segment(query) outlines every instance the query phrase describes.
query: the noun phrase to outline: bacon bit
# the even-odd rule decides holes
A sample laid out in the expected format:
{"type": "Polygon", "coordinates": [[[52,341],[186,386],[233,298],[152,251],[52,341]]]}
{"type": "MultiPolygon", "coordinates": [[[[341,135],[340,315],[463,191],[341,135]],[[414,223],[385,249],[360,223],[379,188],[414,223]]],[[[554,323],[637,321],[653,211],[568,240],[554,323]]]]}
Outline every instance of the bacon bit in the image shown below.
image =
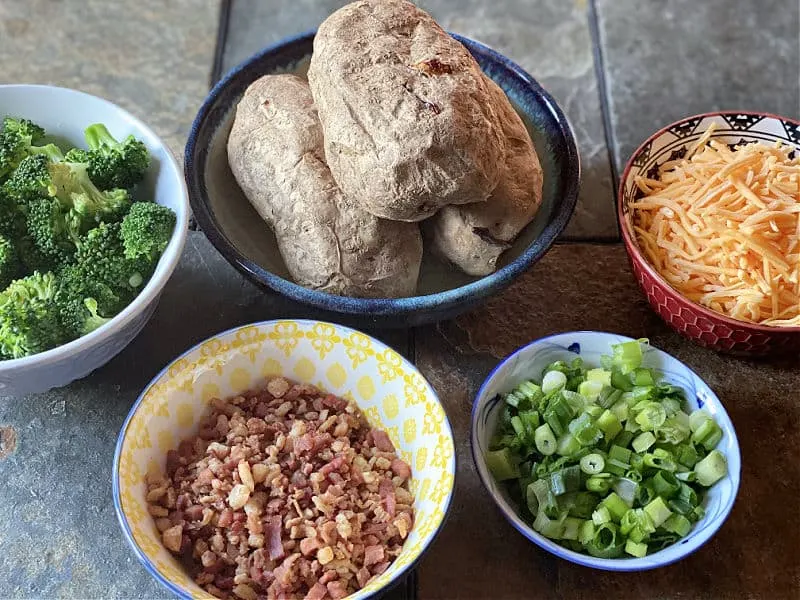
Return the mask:
{"type": "Polygon", "coordinates": [[[379,563],[383,561],[385,557],[384,548],[380,545],[374,545],[365,547],[364,567],[368,567],[379,563]]]}
{"type": "Polygon", "coordinates": [[[387,452],[395,452],[395,448],[391,440],[386,432],[382,430],[378,429],[373,429],[371,433],[375,445],[380,451],[387,452]]]}
{"type": "Polygon", "coordinates": [[[333,472],[339,470],[345,462],[345,458],[342,456],[338,456],[322,467],[319,471],[322,475],[326,477],[333,472]]]}
{"type": "Polygon", "coordinates": [[[348,595],[346,588],[346,582],[339,580],[335,580],[337,581],[332,581],[327,584],[327,590],[333,600],[340,600],[348,595]]]}
{"type": "Polygon", "coordinates": [[[305,538],[300,541],[300,549],[301,553],[305,556],[309,556],[313,554],[320,548],[322,544],[318,538],[314,537],[312,538],[305,538]]]}
{"type": "Polygon", "coordinates": [[[381,563],[374,566],[371,572],[375,575],[379,575],[386,571],[390,564],[389,560],[381,563]]]}
{"type": "Polygon", "coordinates": [[[316,583],[309,591],[303,600],[322,600],[326,596],[328,591],[325,585],[319,584],[321,583],[316,583]]]}
{"type": "Polygon", "coordinates": [[[182,536],[183,529],[183,525],[176,525],[164,531],[162,535],[162,541],[165,547],[172,552],[178,553],[182,550],[183,534],[182,536]]]}
{"type": "Polygon", "coordinates": [[[394,517],[396,512],[396,498],[394,485],[390,479],[383,478],[379,486],[379,491],[382,503],[387,513],[390,517],[394,517]]]}
{"type": "Polygon", "coordinates": [[[347,401],[336,396],[331,394],[329,394],[323,397],[322,402],[324,406],[331,408],[337,411],[343,411],[347,406],[347,401]]]}
{"type": "Polygon", "coordinates": [[[298,455],[311,450],[315,448],[315,441],[313,433],[305,433],[294,441],[294,452],[298,455]]]}
{"type": "Polygon", "coordinates": [[[395,475],[404,479],[409,479],[411,476],[411,468],[406,462],[398,458],[394,458],[391,462],[390,468],[395,475]]]}
{"type": "Polygon", "coordinates": [[[281,540],[281,531],[282,521],[280,516],[276,515],[264,519],[265,531],[265,538],[267,541],[269,555],[272,560],[277,560],[285,556],[285,554],[281,540]]]}
{"type": "Polygon", "coordinates": [[[329,582],[337,578],[338,574],[336,570],[329,570],[324,572],[322,576],[319,579],[319,583],[325,585],[329,582]]]}
{"type": "Polygon", "coordinates": [[[233,522],[233,512],[230,508],[225,508],[220,514],[217,524],[219,528],[226,528],[230,526],[233,522]]]}
{"type": "Polygon", "coordinates": [[[362,588],[366,586],[372,576],[370,572],[367,568],[363,567],[356,573],[356,578],[360,587],[362,588]]]}
{"type": "Polygon", "coordinates": [[[214,474],[209,468],[205,468],[198,473],[195,483],[201,486],[210,485],[214,478],[214,474]]]}
{"type": "Polygon", "coordinates": [[[350,480],[354,482],[357,486],[365,483],[362,471],[355,467],[351,467],[350,472],[350,480]]]}
{"type": "Polygon", "coordinates": [[[387,529],[389,524],[387,523],[366,523],[362,528],[362,533],[365,535],[380,533],[387,529]]]}
{"type": "Polygon", "coordinates": [[[203,507],[200,505],[192,505],[187,508],[184,512],[187,519],[191,521],[200,521],[203,517],[203,507]]]}
{"type": "Polygon", "coordinates": [[[177,451],[173,450],[168,450],[166,458],[166,468],[167,474],[171,477],[173,477],[175,472],[180,465],[180,457],[177,451]]]}

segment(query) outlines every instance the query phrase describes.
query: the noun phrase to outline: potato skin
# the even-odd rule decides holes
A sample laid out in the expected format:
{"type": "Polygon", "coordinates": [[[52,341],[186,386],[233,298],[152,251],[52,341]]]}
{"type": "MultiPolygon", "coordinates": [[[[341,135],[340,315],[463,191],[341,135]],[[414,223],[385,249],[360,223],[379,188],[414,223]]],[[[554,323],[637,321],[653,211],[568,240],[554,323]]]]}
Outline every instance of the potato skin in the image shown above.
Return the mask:
{"type": "Polygon", "coordinates": [[[249,86],[238,106],[228,142],[228,161],[234,176],[250,202],[275,233],[281,254],[293,279],[305,287],[341,295],[363,297],[395,297],[415,294],[422,253],[422,243],[418,225],[380,219],[363,210],[339,190],[324,160],[322,131],[307,81],[293,75],[266,75],[249,86]]]}
{"type": "Polygon", "coordinates": [[[464,46],[452,38],[426,13],[405,0],[361,0],[342,7],[321,24],[316,35],[308,77],[325,133],[325,153],[330,169],[343,192],[376,216],[395,220],[416,221],[427,218],[445,205],[485,201],[499,180],[499,166],[505,154],[505,144],[481,69],[464,46]]]}
{"type": "Polygon", "coordinates": [[[424,225],[426,239],[435,253],[453,263],[466,273],[475,276],[486,276],[495,270],[498,258],[511,244],[524,227],[532,221],[541,204],[542,198],[543,174],[539,160],[527,129],[502,89],[486,76],[487,83],[492,93],[492,100],[500,115],[504,135],[507,141],[507,151],[499,184],[486,202],[459,206],[447,206],[442,209],[424,225]]]}

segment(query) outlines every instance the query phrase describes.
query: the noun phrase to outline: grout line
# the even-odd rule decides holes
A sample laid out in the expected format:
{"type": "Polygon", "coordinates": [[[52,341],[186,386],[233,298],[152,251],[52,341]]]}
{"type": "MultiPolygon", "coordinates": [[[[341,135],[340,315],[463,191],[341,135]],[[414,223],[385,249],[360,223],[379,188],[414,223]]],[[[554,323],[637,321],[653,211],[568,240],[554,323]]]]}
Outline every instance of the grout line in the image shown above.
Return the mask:
{"type": "Polygon", "coordinates": [[[603,120],[604,135],[608,154],[609,163],[612,179],[612,190],[615,210],[614,212],[618,236],[621,240],[621,231],[616,209],[617,199],[617,192],[619,184],[619,176],[615,154],[614,133],[611,121],[610,106],[610,93],[606,84],[605,67],[605,61],[601,43],[597,6],[597,0],[589,0],[588,9],[589,26],[593,50],[595,71],[598,87],[598,92],[603,120]]]}
{"type": "Polygon", "coordinates": [[[232,5],[234,0],[221,0],[219,14],[217,35],[213,65],[211,69],[209,87],[213,87],[223,74],[223,67],[224,55],[229,29],[230,17],[232,10],[232,5]]]}

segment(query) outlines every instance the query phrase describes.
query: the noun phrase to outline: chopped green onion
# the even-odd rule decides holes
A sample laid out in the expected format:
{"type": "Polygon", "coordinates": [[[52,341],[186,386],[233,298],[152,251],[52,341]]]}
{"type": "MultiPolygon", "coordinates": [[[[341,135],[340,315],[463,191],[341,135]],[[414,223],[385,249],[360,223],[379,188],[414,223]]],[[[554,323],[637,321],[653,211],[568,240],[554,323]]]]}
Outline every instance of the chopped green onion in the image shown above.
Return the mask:
{"type": "Polygon", "coordinates": [[[654,386],[635,386],[632,391],[632,399],[637,402],[648,402],[653,398],[655,390],[654,386]]]}
{"type": "Polygon", "coordinates": [[[494,478],[498,481],[502,481],[520,477],[520,472],[518,466],[509,448],[503,448],[499,450],[489,451],[486,454],[486,463],[494,478]]]}
{"type": "Polygon", "coordinates": [[[645,431],[651,431],[663,425],[666,419],[666,413],[664,408],[659,402],[648,402],[635,417],[636,423],[645,431]]]}
{"type": "Polygon", "coordinates": [[[616,435],[622,431],[622,425],[616,415],[607,408],[597,420],[597,427],[603,432],[605,440],[608,441],[612,440],[616,435]]]}
{"type": "Polygon", "coordinates": [[[534,439],[537,450],[544,456],[550,456],[556,452],[557,445],[557,441],[549,425],[545,423],[537,428],[534,433],[534,439]]]}
{"type": "Polygon", "coordinates": [[[624,448],[628,446],[634,438],[634,434],[631,432],[622,430],[614,439],[614,444],[624,448]]]}
{"type": "Polygon", "coordinates": [[[675,476],[677,479],[683,482],[692,482],[696,481],[696,473],[693,471],[687,471],[685,472],[676,473],[675,476]]]}
{"type": "Polygon", "coordinates": [[[580,528],[582,526],[583,520],[573,517],[568,517],[564,519],[563,526],[564,528],[561,537],[567,540],[578,540],[580,528]]]}
{"type": "Polygon", "coordinates": [[[560,470],[551,474],[549,487],[556,496],[566,493],[579,490],[581,485],[581,471],[579,465],[574,465],[560,470]]]}
{"type": "Polygon", "coordinates": [[[603,408],[608,408],[619,401],[622,396],[623,392],[612,387],[604,387],[597,400],[599,406],[603,408]]]}
{"type": "Polygon", "coordinates": [[[607,507],[603,505],[599,505],[596,510],[592,514],[592,522],[596,525],[602,525],[611,521],[612,519],[611,514],[607,507]]]}
{"type": "Polygon", "coordinates": [[[587,544],[591,541],[595,534],[596,526],[592,520],[585,520],[581,525],[578,536],[578,541],[582,544],[587,544]]]}
{"type": "Polygon", "coordinates": [[[630,508],[633,504],[637,495],[638,483],[630,479],[624,478],[620,478],[613,487],[614,491],[625,503],[630,508]]]}
{"type": "Polygon", "coordinates": [[[601,476],[606,474],[599,474],[588,478],[585,484],[587,490],[589,491],[603,494],[607,492],[612,488],[613,482],[610,476],[605,477],[601,476]]]}
{"type": "Polygon", "coordinates": [[[544,512],[539,512],[534,520],[533,527],[535,531],[548,538],[553,539],[560,539],[564,532],[564,522],[566,518],[566,513],[554,519],[549,518],[544,512]]]}
{"type": "Polygon", "coordinates": [[[694,522],[700,521],[698,520],[702,519],[705,515],[705,510],[700,506],[696,506],[691,513],[688,518],[694,522]]]}
{"type": "Polygon", "coordinates": [[[712,419],[708,419],[699,426],[694,432],[691,439],[693,443],[703,445],[704,448],[709,451],[716,447],[722,437],[722,433],[721,429],[712,419]]]}
{"type": "Polygon", "coordinates": [[[562,456],[572,456],[582,449],[580,443],[570,434],[565,434],[558,440],[557,453],[562,456]]]}
{"type": "Polygon", "coordinates": [[[644,557],[647,553],[648,548],[646,543],[636,543],[631,539],[627,539],[625,546],[625,552],[635,557],[639,558],[644,557]]]}
{"type": "Polygon", "coordinates": [[[654,386],[655,382],[651,369],[641,368],[636,368],[631,374],[631,379],[635,387],[636,386],[654,386]]]}
{"type": "Polygon", "coordinates": [[[643,477],[641,473],[634,469],[630,469],[626,471],[624,477],[638,483],[642,481],[643,477]]]}
{"type": "Polygon", "coordinates": [[[611,458],[606,461],[605,470],[607,472],[621,477],[630,469],[630,465],[621,461],[616,459],[611,458]]]}
{"type": "Polygon", "coordinates": [[[638,435],[632,442],[632,446],[635,452],[639,453],[643,453],[651,446],[656,442],[656,438],[654,434],[648,431],[646,431],[638,435]]]}
{"type": "Polygon", "coordinates": [[[653,453],[648,453],[643,456],[643,462],[645,467],[660,469],[670,471],[675,471],[678,467],[672,459],[672,455],[667,451],[660,448],[656,448],[653,453]]]}
{"type": "Polygon", "coordinates": [[[623,401],[619,401],[609,408],[611,411],[621,423],[629,418],[629,407],[627,403],[623,401]]]}
{"type": "Polygon", "coordinates": [[[587,371],[586,376],[586,381],[596,382],[600,383],[605,386],[611,386],[611,371],[605,369],[599,368],[595,368],[587,371]]]}
{"type": "Polygon", "coordinates": [[[624,543],[620,537],[618,540],[618,528],[612,523],[605,523],[596,528],[594,536],[590,542],[585,545],[586,550],[593,556],[601,558],[613,558],[621,556],[623,552],[624,543]]]}
{"type": "Polygon", "coordinates": [[[560,509],[567,510],[570,516],[586,519],[590,518],[593,512],[599,503],[599,497],[589,492],[580,491],[578,492],[570,492],[559,497],[558,501],[560,509]]]}
{"type": "MultiPolygon", "coordinates": [[[[581,383],[578,388],[578,393],[590,401],[595,401],[600,395],[604,387],[604,382],[588,379],[581,383]]],[[[609,381],[610,383],[610,376],[609,381]]]]}
{"type": "Polygon", "coordinates": [[[662,524],[663,528],[670,532],[678,534],[681,537],[685,537],[691,529],[691,523],[687,518],[680,514],[673,514],[662,524]]]}
{"type": "Polygon", "coordinates": [[[680,487],[680,483],[672,473],[668,471],[659,471],[651,480],[656,494],[665,499],[669,499],[678,494],[680,487]]]}
{"type": "Polygon", "coordinates": [[[633,388],[633,384],[630,379],[628,375],[622,373],[618,368],[614,368],[612,372],[611,379],[611,383],[614,388],[621,390],[625,392],[630,392],[633,388]]]}
{"type": "Polygon", "coordinates": [[[640,484],[637,490],[637,502],[642,506],[644,506],[651,502],[657,496],[652,484],[650,481],[640,484]]]}
{"type": "Polygon", "coordinates": [[[681,444],[676,451],[676,457],[679,463],[689,468],[693,468],[699,459],[698,452],[692,444],[688,443],[689,444],[681,444]]]}
{"type": "Polygon", "coordinates": [[[584,413],[595,419],[599,417],[604,411],[603,407],[596,404],[590,404],[583,408],[584,413]]]}
{"type": "Polygon", "coordinates": [[[582,411],[588,403],[586,399],[579,393],[568,390],[561,390],[561,397],[565,400],[572,410],[573,414],[576,414],[582,411]]]}
{"type": "Polygon", "coordinates": [[[567,383],[567,377],[563,372],[557,371],[548,371],[544,376],[542,381],[541,390],[544,394],[548,394],[559,389],[563,389],[567,383]]]}
{"type": "Polygon", "coordinates": [[[532,515],[536,515],[539,511],[540,505],[536,491],[535,486],[536,482],[532,482],[526,486],[525,494],[526,504],[528,509],[532,515]]]}
{"type": "Polygon", "coordinates": [[[641,366],[643,357],[641,341],[631,341],[611,345],[612,351],[612,356],[615,366],[619,367],[623,373],[629,373],[641,366]]]}
{"type": "Polygon", "coordinates": [[[544,419],[550,426],[555,435],[560,436],[566,431],[569,423],[575,414],[571,407],[561,394],[559,394],[551,398],[543,415],[544,419]]]}
{"type": "Polygon", "coordinates": [[[655,527],[660,527],[672,513],[661,497],[656,497],[655,499],[644,507],[644,511],[648,514],[653,521],[655,527]]]}
{"type": "Polygon", "coordinates": [[[621,446],[615,444],[610,447],[608,454],[609,459],[615,459],[621,462],[625,463],[629,463],[631,458],[632,452],[628,449],[621,446]]]}
{"type": "Polygon", "coordinates": [[[698,483],[706,487],[711,486],[727,474],[727,463],[725,457],[717,450],[712,450],[709,454],[695,465],[695,471],[698,483]]]}
{"type": "Polygon", "coordinates": [[[605,459],[599,454],[594,453],[584,456],[580,461],[580,467],[582,471],[588,475],[594,475],[602,472],[605,465],[605,459]]]}
{"type": "Polygon", "coordinates": [[[511,418],[510,422],[515,432],[518,437],[524,440],[525,436],[525,429],[521,417],[517,415],[511,418]]]}
{"type": "Polygon", "coordinates": [[[702,409],[698,409],[689,414],[689,420],[690,428],[693,433],[702,425],[708,420],[712,420],[712,416],[706,411],[702,409]]]}
{"type": "Polygon", "coordinates": [[[619,522],[629,508],[623,499],[615,492],[612,492],[601,501],[601,504],[609,510],[613,521],[619,522]]]}

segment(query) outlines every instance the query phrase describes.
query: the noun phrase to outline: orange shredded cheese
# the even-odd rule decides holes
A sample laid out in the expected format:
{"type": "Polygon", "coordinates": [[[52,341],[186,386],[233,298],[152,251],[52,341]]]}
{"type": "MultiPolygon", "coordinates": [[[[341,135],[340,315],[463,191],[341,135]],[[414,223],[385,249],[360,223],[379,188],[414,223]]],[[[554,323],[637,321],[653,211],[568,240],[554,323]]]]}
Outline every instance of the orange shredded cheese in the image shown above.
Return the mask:
{"type": "Polygon", "coordinates": [[[714,140],[710,128],[683,159],[669,161],[661,167],[658,179],[637,176],[634,183],[644,195],[633,203],[633,228],[642,251],[653,266],[676,290],[689,299],[735,319],[772,326],[800,326],[800,150],[790,159],[791,148],[777,143],[769,146],[755,142],[731,148],[714,140]]]}

